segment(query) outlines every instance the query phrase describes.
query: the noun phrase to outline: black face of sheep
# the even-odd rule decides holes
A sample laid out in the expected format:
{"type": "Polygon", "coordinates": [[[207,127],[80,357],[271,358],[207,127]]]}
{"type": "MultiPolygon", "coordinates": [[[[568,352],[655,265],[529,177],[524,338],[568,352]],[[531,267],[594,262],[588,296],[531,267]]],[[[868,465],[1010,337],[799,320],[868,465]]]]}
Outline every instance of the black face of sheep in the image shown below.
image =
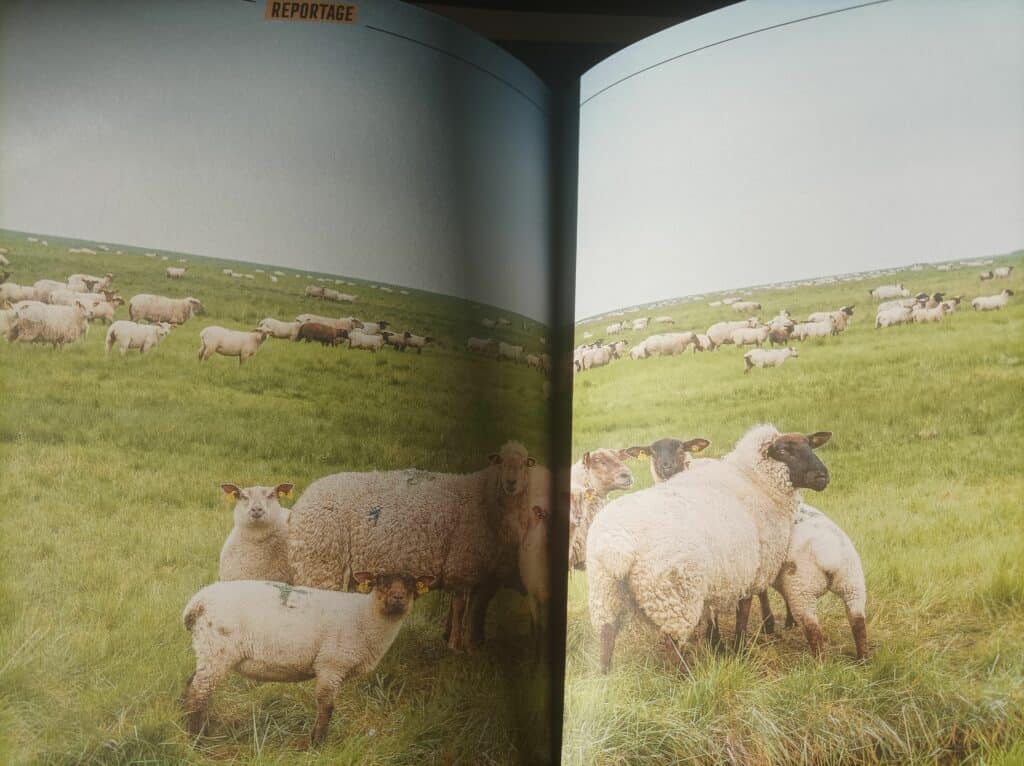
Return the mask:
{"type": "Polygon", "coordinates": [[[390,617],[402,617],[408,612],[417,596],[427,593],[436,578],[432,576],[413,577],[406,575],[386,573],[377,574],[361,571],[353,574],[360,592],[372,592],[379,614],[390,617]]]}
{"type": "Polygon", "coordinates": [[[782,434],[772,442],[766,453],[770,459],[784,463],[789,471],[790,484],[797,489],[806,488],[818,491],[824,490],[829,482],[829,472],[823,462],[814,454],[813,450],[825,444],[831,438],[831,432],[818,432],[807,436],[797,433],[782,434]]]}
{"type": "Polygon", "coordinates": [[[650,456],[651,467],[658,481],[663,481],[684,470],[688,462],[688,455],[701,451],[711,444],[708,440],[701,438],[684,441],[673,438],[664,438],[654,442],[647,446],[631,447],[624,451],[632,457],[650,456]]]}

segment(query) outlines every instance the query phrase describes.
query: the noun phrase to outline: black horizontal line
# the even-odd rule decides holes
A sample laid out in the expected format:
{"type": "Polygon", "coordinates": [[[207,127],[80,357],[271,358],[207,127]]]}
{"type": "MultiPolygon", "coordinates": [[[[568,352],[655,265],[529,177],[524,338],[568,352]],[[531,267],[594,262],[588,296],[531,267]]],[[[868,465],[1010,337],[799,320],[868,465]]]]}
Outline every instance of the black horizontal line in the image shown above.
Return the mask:
{"type": "Polygon", "coordinates": [[[602,88],[581,102],[581,107],[608,90],[631,78],[662,65],[678,59],[710,48],[757,34],[802,22],[816,19],[840,13],[886,3],[893,0],[871,0],[871,1],[847,7],[824,12],[783,22],[754,30],[704,45],[667,58],[636,71],[602,88]]]}
{"type": "Polygon", "coordinates": [[[396,32],[371,25],[365,25],[365,28],[405,40],[442,54],[465,64],[495,79],[517,93],[543,113],[546,112],[544,106],[536,101],[520,88],[499,75],[466,58],[418,39],[396,32]]]}

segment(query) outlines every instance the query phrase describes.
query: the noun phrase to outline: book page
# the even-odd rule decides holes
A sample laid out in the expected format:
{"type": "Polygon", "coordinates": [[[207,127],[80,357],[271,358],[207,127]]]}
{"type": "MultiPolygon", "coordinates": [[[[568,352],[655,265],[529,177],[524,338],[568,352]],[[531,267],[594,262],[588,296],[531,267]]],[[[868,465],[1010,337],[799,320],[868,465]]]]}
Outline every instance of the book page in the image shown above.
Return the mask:
{"type": "Polygon", "coordinates": [[[0,14],[0,323],[0,477],[6,509],[3,515],[3,763],[306,763],[311,745],[330,763],[546,762],[551,744],[550,675],[541,657],[547,588],[549,303],[548,92],[535,76],[498,48],[427,12],[382,0],[352,3],[6,3],[0,14]]]}
{"type": "Polygon", "coordinates": [[[1020,4],[749,2],[685,23],[635,45],[594,68],[582,80],[572,510],[563,763],[569,764],[1017,762],[1021,745],[1022,627],[1021,421],[1024,239],[1024,18],[1020,4]]]}

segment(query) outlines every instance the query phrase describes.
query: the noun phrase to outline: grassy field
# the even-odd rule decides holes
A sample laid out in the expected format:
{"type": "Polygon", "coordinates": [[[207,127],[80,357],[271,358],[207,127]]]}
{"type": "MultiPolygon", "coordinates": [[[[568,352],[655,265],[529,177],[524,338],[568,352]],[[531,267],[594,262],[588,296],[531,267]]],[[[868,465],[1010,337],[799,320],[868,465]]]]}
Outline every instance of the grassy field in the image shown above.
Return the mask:
{"type": "MultiPolygon", "coordinates": [[[[637,620],[621,634],[611,675],[597,673],[597,641],[589,622],[585,572],[570,577],[567,681],[563,760],[567,765],[673,763],[788,764],[935,763],[1024,764],[1024,417],[1021,406],[1024,383],[1024,252],[996,259],[1016,266],[1012,279],[979,283],[980,266],[944,272],[929,268],[881,278],[753,292],[765,320],[786,307],[796,316],[856,303],[854,323],[843,336],[800,343],[800,355],[780,368],[743,372],[742,351],[729,345],[713,353],[617,362],[576,375],[574,402],[574,456],[595,447],[624,447],[668,436],[711,439],[707,456],[721,456],[753,424],[770,421],[783,430],[835,432],[831,442],[818,452],[833,474],[827,491],[805,495],[847,531],[862,556],[868,585],[868,634],[873,657],[857,666],[842,604],[830,594],[818,607],[831,646],[820,663],[809,654],[800,630],[786,630],[772,640],[762,636],[738,656],[702,656],[687,679],[654,649],[655,636],[637,620]],[[870,286],[902,280],[912,292],[941,290],[967,296],[964,309],[939,323],[874,330],[870,286]],[[1009,286],[1018,293],[1006,310],[972,313],[968,299],[1009,286]]],[[[625,316],[672,315],[679,331],[737,317],[728,306],[710,307],[707,297],[625,316]]],[[[601,338],[612,317],[579,325],[577,343],[586,330],[601,338]]],[[[646,462],[632,463],[639,489],[651,484],[646,462]]],[[[785,615],[780,596],[773,593],[776,615],[785,615]]],[[[624,335],[634,343],[655,330],[624,335]]]]}
{"type": "MultiPolygon", "coordinates": [[[[287,268],[276,285],[264,273],[249,281],[221,275],[224,266],[252,273],[256,266],[169,253],[167,262],[117,244],[124,253],[70,254],[69,248],[96,244],[48,237],[48,245],[28,242],[24,234],[0,231],[0,246],[8,248],[13,281],[24,284],[77,272],[116,274],[116,288],[127,298],[139,291],[200,298],[208,311],[175,331],[148,356],[103,356],[104,327],[96,325],[84,340],[64,349],[0,342],[0,471],[5,509],[0,522],[0,762],[7,764],[352,764],[505,763],[536,760],[548,745],[547,675],[528,658],[526,609],[517,596],[505,595],[493,609],[488,649],[473,655],[451,655],[441,641],[440,622],[447,603],[439,593],[423,598],[375,674],[345,685],[326,744],[319,754],[304,752],[315,707],[312,684],[259,685],[232,678],[214,698],[212,735],[196,744],[183,731],[178,699],[193,668],[189,638],[179,620],[184,604],[199,587],[216,579],[219,550],[232,525],[231,508],[221,500],[220,482],[252,485],[296,482],[296,497],[314,479],[338,471],[416,467],[444,471],[476,471],[506,439],[520,439],[543,461],[547,459],[542,378],[532,369],[466,356],[465,336],[483,333],[479,319],[498,310],[412,289],[387,293],[364,283],[338,288],[361,296],[357,304],[328,304],[300,296],[310,280],[287,268]],[[196,360],[199,329],[212,323],[246,330],[268,315],[288,320],[301,312],[356,315],[438,338],[421,356],[389,350],[373,354],[270,339],[246,366],[218,355],[201,366],[196,360]],[[163,270],[184,257],[190,267],[185,281],[169,282],[163,270]]],[[[539,348],[540,324],[506,312],[514,324],[494,336],[539,348]]]]}

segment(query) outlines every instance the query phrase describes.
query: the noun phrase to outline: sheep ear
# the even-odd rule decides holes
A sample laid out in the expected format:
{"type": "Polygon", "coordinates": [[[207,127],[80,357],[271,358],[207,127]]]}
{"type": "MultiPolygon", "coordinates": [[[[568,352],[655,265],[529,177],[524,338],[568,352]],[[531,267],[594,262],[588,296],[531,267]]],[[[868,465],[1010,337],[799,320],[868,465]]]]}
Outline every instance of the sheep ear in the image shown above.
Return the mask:
{"type": "Polygon", "coordinates": [[[528,467],[532,467],[536,465],[536,459],[532,456],[527,458],[527,465],[528,467]]]}
{"type": "Polygon", "coordinates": [[[832,432],[817,432],[807,436],[812,448],[817,448],[828,442],[832,435],[832,432]]]}
{"type": "Polygon", "coordinates": [[[416,593],[419,595],[423,595],[427,593],[437,578],[433,576],[420,576],[416,578],[416,593]]]}
{"type": "Polygon", "coordinates": [[[240,489],[236,485],[227,483],[220,486],[225,496],[225,500],[231,501],[238,500],[240,493],[240,489]]]}
{"type": "Polygon", "coordinates": [[[502,462],[500,454],[496,453],[492,453],[488,455],[488,463],[492,465],[496,465],[502,462]]]}
{"type": "Polygon", "coordinates": [[[288,483],[281,483],[275,489],[276,495],[280,498],[291,498],[293,495],[294,484],[288,483]]]}
{"type": "Polygon", "coordinates": [[[620,455],[623,455],[635,458],[645,457],[649,455],[649,451],[647,447],[643,446],[632,446],[628,448],[620,451],[620,455]]]}
{"type": "Polygon", "coordinates": [[[697,453],[702,451],[710,445],[710,441],[702,438],[696,438],[683,443],[683,450],[690,453],[697,453]]]}

